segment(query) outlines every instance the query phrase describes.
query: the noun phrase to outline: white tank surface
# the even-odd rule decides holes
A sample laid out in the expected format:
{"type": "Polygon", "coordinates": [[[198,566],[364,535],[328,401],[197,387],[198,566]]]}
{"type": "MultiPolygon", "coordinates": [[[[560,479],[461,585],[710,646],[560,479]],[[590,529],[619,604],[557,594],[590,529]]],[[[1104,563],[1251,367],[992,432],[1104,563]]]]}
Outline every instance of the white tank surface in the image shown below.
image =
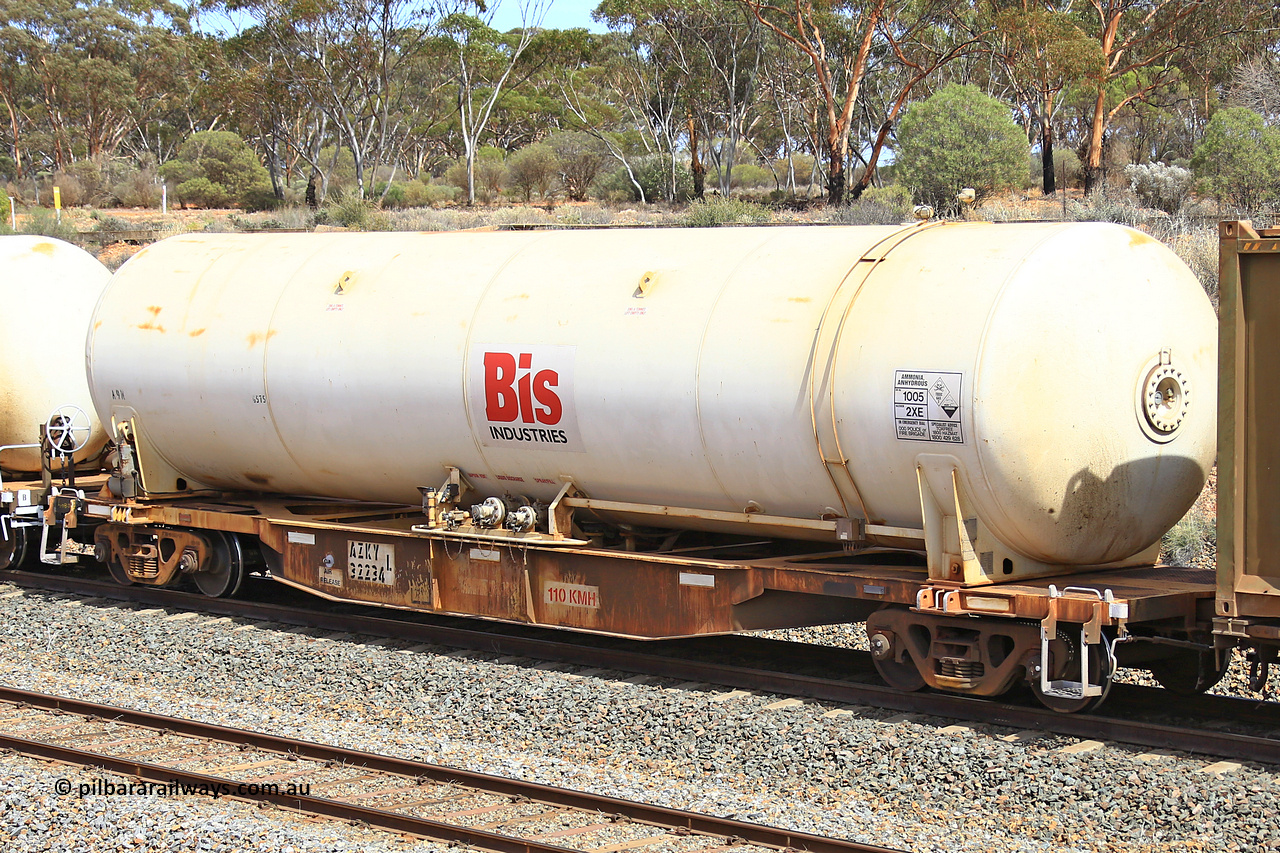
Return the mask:
{"type": "Polygon", "coordinates": [[[404,234],[190,235],[170,238],[141,251],[117,273],[97,309],[88,341],[89,383],[103,421],[134,418],[141,438],[187,485],[416,503],[420,487],[440,484],[445,466],[459,467],[482,496],[506,493],[551,501],[568,479],[592,499],[705,511],[694,526],[755,532],[724,513],[805,519],[844,517],[919,532],[925,493],[963,519],[974,514],[1007,548],[1032,560],[1079,566],[1125,560],[1149,547],[1184,513],[1199,492],[1215,454],[1216,319],[1204,291],[1174,253],[1143,233],[1110,224],[934,224],[890,227],[806,227],[404,234]]]}
{"type": "MultiPolygon", "coordinates": [[[[53,426],[72,430],[65,438],[84,445],[74,456],[78,461],[94,457],[105,444],[106,434],[97,418],[86,383],[82,344],[96,303],[112,273],[83,249],[46,236],[0,236],[0,446],[36,443],[40,440],[39,426],[48,422],[55,411],[62,410],[64,415],[53,426]],[[85,414],[77,414],[69,407],[75,407],[85,414]]],[[[0,451],[0,468],[13,472],[32,472],[40,470],[40,452],[32,449],[0,451]]]]}

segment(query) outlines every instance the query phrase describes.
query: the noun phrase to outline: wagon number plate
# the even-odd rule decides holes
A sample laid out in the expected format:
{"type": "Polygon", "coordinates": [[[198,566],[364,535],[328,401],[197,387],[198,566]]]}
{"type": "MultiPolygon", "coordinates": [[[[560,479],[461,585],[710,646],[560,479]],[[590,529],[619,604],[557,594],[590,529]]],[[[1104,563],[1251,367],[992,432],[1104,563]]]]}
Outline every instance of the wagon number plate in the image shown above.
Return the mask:
{"type": "Polygon", "coordinates": [[[349,541],[348,566],[348,574],[352,580],[389,585],[395,585],[395,569],[394,546],[381,543],[349,541]]]}

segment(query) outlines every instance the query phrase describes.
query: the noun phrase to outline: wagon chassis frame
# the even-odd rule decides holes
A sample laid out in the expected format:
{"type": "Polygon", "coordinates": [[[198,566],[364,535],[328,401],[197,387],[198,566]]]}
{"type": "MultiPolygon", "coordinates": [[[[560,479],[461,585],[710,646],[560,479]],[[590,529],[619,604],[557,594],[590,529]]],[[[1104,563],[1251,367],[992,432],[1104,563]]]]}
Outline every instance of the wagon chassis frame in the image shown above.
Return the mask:
{"type": "Polygon", "coordinates": [[[96,515],[110,517],[95,530],[99,558],[138,583],[158,586],[156,575],[130,574],[123,542],[135,549],[149,537],[177,536],[184,541],[216,531],[259,544],[272,579],[330,600],[453,616],[461,616],[638,639],[662,639],[836,623],[867,622],[869,634],[927,637],[905,660],[895,644],[893,653],[908,677],[895,684],[908,690],[926,686],[973,695],[999,695],[1020,678],[1040,679],[1049,643],[1054,643],[1052,679],[1065,694],[1090,689],[1088,669],[1072,670],[1065,661],[1086,657],[1063,640],[1078,635],[1085,642],[1132,640],[1129,657],[1140,660],[1202,648],[1214,592],[1212,571],[1159,568],[1113,569],[973,588],[930,580],[921,553],[917,565],[893,565],[884,549],[805,551],[800,543],[793,553],[753,556],[749,553],[764,542],[747,540],[658,552],[626,551],[538,533],[523,539],[510,531],[427,529],[421,507],[227,494],[162,500],[94,501],[96,515]],[[392,560],[380,578],[366,570],[369,554],[392,560]]]}

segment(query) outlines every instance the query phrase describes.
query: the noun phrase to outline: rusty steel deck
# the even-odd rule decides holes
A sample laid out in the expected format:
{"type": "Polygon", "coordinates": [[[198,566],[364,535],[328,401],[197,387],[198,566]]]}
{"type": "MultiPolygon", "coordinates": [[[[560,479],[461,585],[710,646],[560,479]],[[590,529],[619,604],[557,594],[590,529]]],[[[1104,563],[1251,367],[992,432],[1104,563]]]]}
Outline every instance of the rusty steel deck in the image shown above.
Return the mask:
{"type": "Polygon", "coordinates": [[[1056,595],[1058,620],[1083,623],[1099,618],[1104,627],[1169,619],[1189,624],[1208,616],[1214,593],[1213,572],[1166,568],[1107,569],[1005,584],[963,588],[930,581],[923,566],[885,565],[903,559],[903,552],[847,551],[751,556],[752,543],[661,552],[639,552],[592,547],[577,540],[550,542],[545,537],[510,535],[498,537],[415,530],[422,517],[420,508],[294,500],[264,501],[261,496],[227,496],[216,502],[193,499],[114,506],[111,526],[155,529],[176,528],[230,531],[261,540],[273,579],[326,598],[432,613],[478,617],[644,639],[654,639],[858,621],[885,605],[904,605],[938,613],[1042,620],[1049,612],[1049,600],[1056,595]]]}

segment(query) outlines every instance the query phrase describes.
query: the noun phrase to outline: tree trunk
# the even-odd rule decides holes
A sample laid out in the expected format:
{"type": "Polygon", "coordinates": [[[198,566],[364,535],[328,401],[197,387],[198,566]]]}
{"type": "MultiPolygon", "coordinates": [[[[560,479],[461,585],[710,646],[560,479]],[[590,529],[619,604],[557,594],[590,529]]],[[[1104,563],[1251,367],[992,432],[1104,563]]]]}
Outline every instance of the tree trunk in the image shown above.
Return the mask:
{"type": "Polygon", "coordinates": [[[10,118],[13,146],[13,151],[15,163],[15,179],[22,177],[23,167],[19,136],[19,131],[18,116],[12,101],[6,95],[5,102],[10,118]]]}
{"type": "Polygon", "coordinates": [[[1047,197],[1055,194],[1056,188],[1053,148],[1053,137],[1051,125],[1047,115],[1042,114],[1041,119],[1042,176],[1042,185],[1043,195],[1047,197]]]}
{"type": "Polygon", "coordinates": [[[844,157],[838,146],[831,146],[828,152],[829,169],[827,179],[828,205],[838,206],[844,203],[845,189],[845,180],[844,157]]]}
{"type": "Polygon", "coordinates": [[[475,202],[475,183],[474,176],[475,154],[472,146],[468,143],[466,147],[465,155],[467,171],[467,206],[474,206],[475,202]]]}
{"type": "Polygon", "coordinates": [[[1095,189],[1099,188],[1102,180],[1102,153],[1105,115],[1105,92],[1100,86],[1097,96],[1092,119],[1088,151],[1084,171],[1084,188],[1086,196],[1091,194],[1095,189]]]}
{"type": "Polygon", "coordinates": [[[279,171],[279,163],[277,155],[277,139],[274,131],[264,140],[264,144],[267,149],[266,155],[268,170],[274,198],[278,201],[283,201],[284,197],[279,171]]]}
{"type": "Polygon", "coordinates": [[[690,151],[691,163],[690,167],[693,183],[693,190],[695,199],[701,200],[705,198],[705,166],[700,157],[698,145],[698,135],[692,113],[688,118],[688,130],[690,142],[690,151]]]}

